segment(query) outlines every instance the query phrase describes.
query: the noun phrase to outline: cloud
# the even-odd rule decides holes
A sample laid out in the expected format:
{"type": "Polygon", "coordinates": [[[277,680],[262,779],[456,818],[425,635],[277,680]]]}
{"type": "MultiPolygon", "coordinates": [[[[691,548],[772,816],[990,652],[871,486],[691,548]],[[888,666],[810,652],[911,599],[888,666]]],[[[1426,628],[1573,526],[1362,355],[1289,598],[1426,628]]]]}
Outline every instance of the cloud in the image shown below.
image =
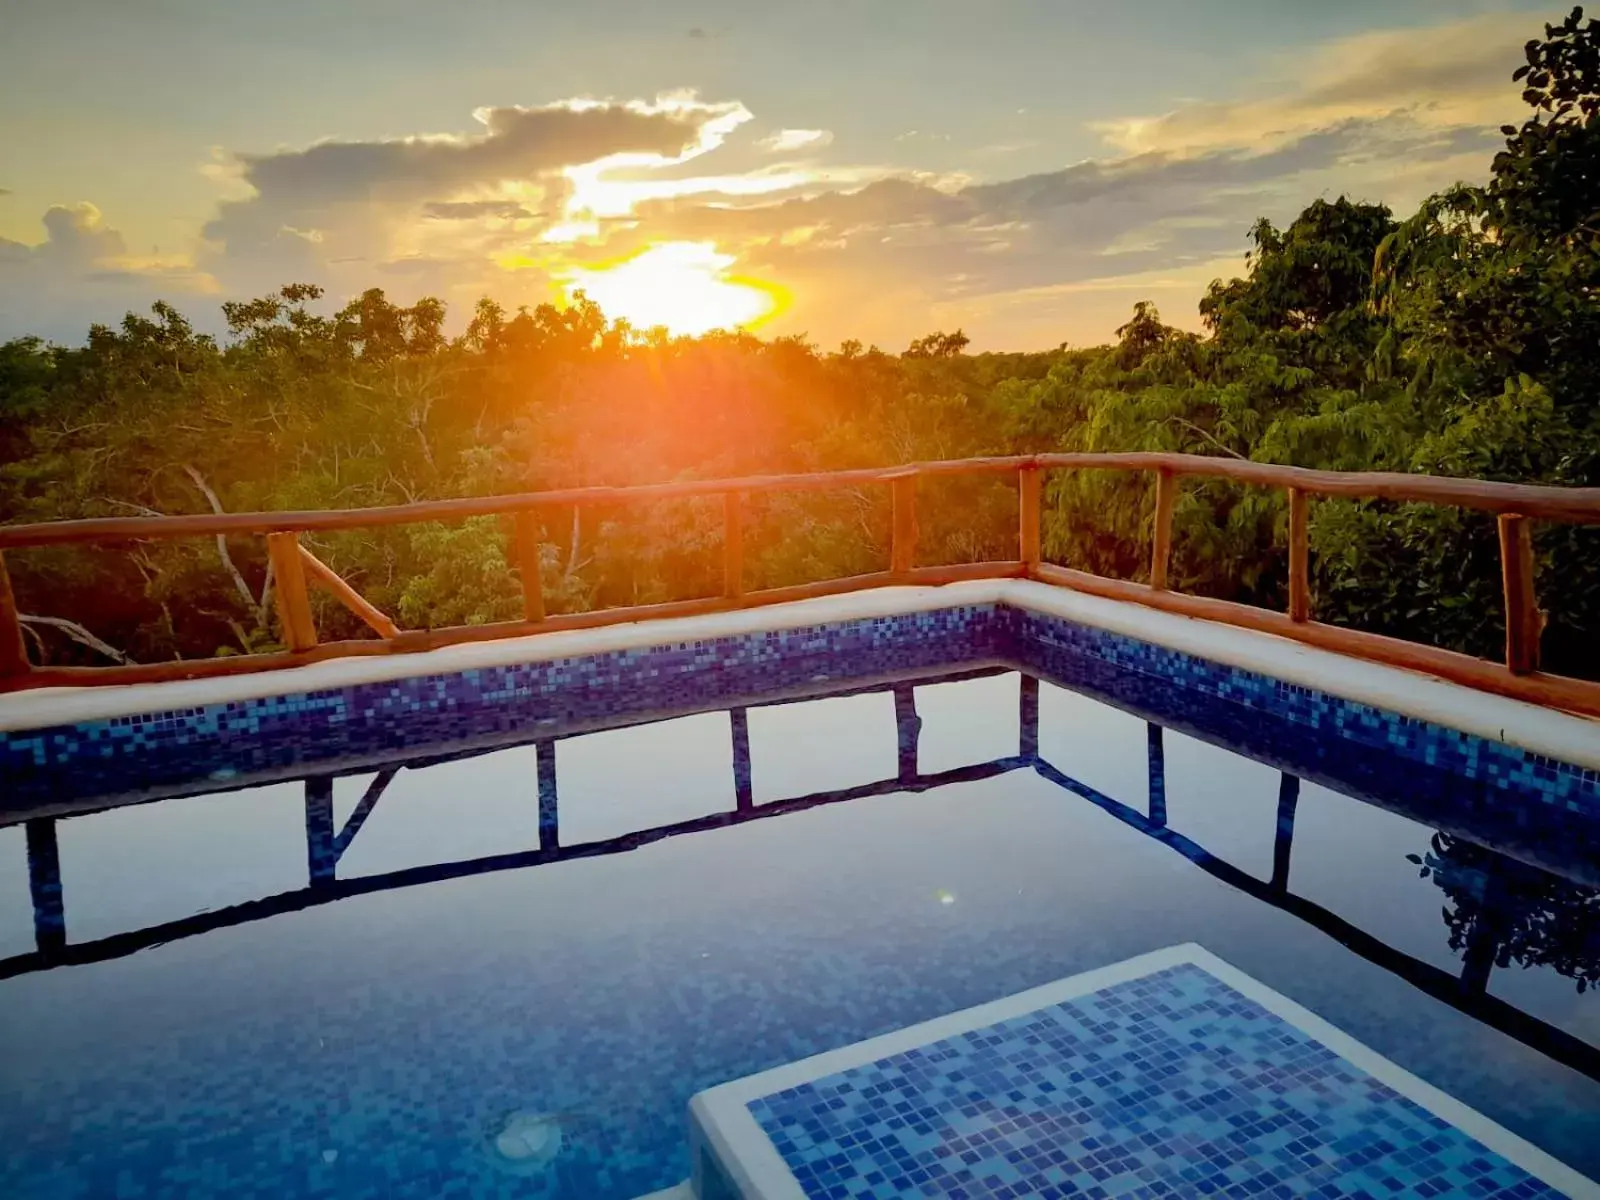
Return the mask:
{"type": "Polygon", "coordinates": [[[1420,128],[1495,127],[1518,112],[1518,90],[1509,84],[1511,72],[1522,62],[1521,46],[1530,28],[1525,14],[1490,14],[1429,29],[1382,30],[1333,41],[1279,65],[1279,76],[1256,95],[1225,102],[1194,103],[1161,115],[1127,117],[1094,125],[1111,147],[1126,154],[1159,151],[1180,153],[1221,146],[1260,146],[1280,143],[1347,121],[1404,118],[1420,128]]]}
{"type": "Polygon", "coordinates": [[[482,129],[472,134],[421,135],[368,141],[331,140],[296,149],[230,155],[209,171],[243,194],[220,202],[217,216],[204,227],[205,265],[242,291],[268,289],[287,272],[316,275],[328,259],[387,261],[421,254],[473,253],[480,230],[425,232],[425,225],[533,219],[565,202],[573,189],[566,173],[583,165],[618,161],[675,162],[711,149],[750,114],[739,104],[707,104],[685,94],[644,102],[569,100],[539,107],[506,106],[478,109],[474,116],[482,129]]]}
{"type": "Polygon", "coordinates": [[[489,201],[430,202],[423,204],[423,215],[434,219],[458,221],[479,220],[487,218],[498,218],[506,220],[533,220],[541,215],[514,201],[489,200],[489,201]]]}
{"type": "Polygon", "coordinates": [[[130,307],[144,308],[156,298],[178,299],[215,292],[215,282],[183,258],[130,255],[123,235],[108,224],[94,203],[50,206],[41,217],[45,238],[33,245],[0,238],[0,338],[29,333],[69,342],[81,340],[90,321],[116,322],[130,307]]]}
{"type": "Polygon", "coordinates": [[[43,216],[42,222],[47,232],[47,240],[34,251],[39,256],[69,266],[87,266],[122,259],[127,253],[123,235],[105,224],[102,214],[93,204],[84,202],[69,206],[58,205],[50,207],[43,216]]]}
{"type": "Polygon", "coordinates": [[[12,190],[8,188],[0,187],[0,197],[8,196],[13,194],[12,190]]]}
{"type": "Polygon", "coordinates": [[[674,157],[696,145],[703,125],[726,109],[686,103],[668,105],[618,104],[572,101],[541,107],[489,107],[472,114],[485,130],[471,135],[423,135],[367,142],[324,141],[303,149],[236,156],[240,174],[261,199],[313,203],[372,197],[426,196],[460,188],[531,179],[566,166],[585,163],[628,152],[674,157]]]}
{"type": "Polygon", "coordinates": [[[128,256],[124,239],[118,231],[107,226],[99,209],[91,203],[81,202],[76,204],[51,206],[40,219],[46,235],[44,240],[32,246],[0,238],[0,264],[46,266],[59,273],[68,274],[119,263],[128,256]]]}
{"type": "Polygon", "coordinates": [[[833,135],[830,131],[818,129],[782,129],[757,142],[758,148],[771,153],[791,153],[803,150],[820,150],[833,142],[833,135]]]}
{"type": "Polygon", "coordinates": [[[711,240],[738,254],[741,272],[782,282],[795,296],[789,315],[773,331],[804,329],[828,341],[861,332],[897,345],[936,323],[963,324],[992,344],[1016,344],[1006,331],[1029,330],[1027,345],[1109,336],[1143,288],[1164,304],[1169,319],[1194,325],[1195,302],[1211,279],[1241,269],[1248,228],[1261,215],[1283,222],[1319,195],[1349,192],[1362,199],[1395,199],[1402,206],[1487,163],[1497,136],[1480,128],[1426,129],[1396,115],[1375,120],[1347,120],[1254,150],[1222,145],[1186,153],[1158,151],[1081,162],[1055,171],[968,185],[905,176],[882,179],[864,187],[768,202],[682,197],[643,203],[593,251],[597,257],[627,253],[662,239],[711,240]],[[1042,307],[1025,320],[1025,307],[1007,298],[1032,294],[1042,307]],[[1069,323],[1044,336],[1046,310],[1069,323]]]}

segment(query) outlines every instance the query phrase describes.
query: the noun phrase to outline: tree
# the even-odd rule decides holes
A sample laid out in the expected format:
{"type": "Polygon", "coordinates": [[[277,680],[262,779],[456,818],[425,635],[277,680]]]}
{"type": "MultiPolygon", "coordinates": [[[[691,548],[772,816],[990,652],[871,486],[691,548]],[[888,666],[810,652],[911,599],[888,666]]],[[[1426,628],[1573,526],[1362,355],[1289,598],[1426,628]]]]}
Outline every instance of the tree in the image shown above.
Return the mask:
{"type": "MultiPolygon", "coordinates": [[[[168,304],[92,330],[78,349],[23,339],[0,347],[0,518],[22,520],[159,512],[360,506],[535,488],[828,469],[1003,452],[1166,450],[1320,467],[1431,472],[1559,484],[1600,485],[1600,179],[1596,157],[1600,32],[1577,11],[1528,46],[1519,85],[1532,109],[1482,181],[1433,196],[1405,220],[1358,199],[1315,200],[1283,228],[1258,220],[1241,277],[1213,284],[1198,308],[1203,335],[1165,324],[1152,304],[1138,303],[1111,345],[1025,354],[974,354],[963,331],[929,333],[895,355],[852,339],[825,355],[801,335],[764,341],[743,332],[684,339],[612,321],[587,297],[509,311],[485,298],[451,339],[444,304],[430,297],[399,305],[378,288],[332,302],[311,282],[222,306],[230,334],[220,347],[168,304]]],[[[1492,520],[1444,507],[1336,502],[1313,505],[1311,527],[1316,617],[1492,656],[1503,638],[1497,541],[1492,520]]],[[[142,659],[259,647],[266,563],[257,539],[220,542],[141,545],[126,553],[70,548],[7,557],[27,609],[75,621],[111,647],[142,659]]],[[[717,587],[718,514],[687,503],[550,517],[543,570],[551,603],[577,607],[702,594],[717,587]]],[[[496,620],[516,612],[519,592],[503,527],[492,520],[446,529],[352,533],[317,539],[316,550],[379,606],[413,624],[496,620]]],[[[1282,495],[1215,481],[1186,481],[1175,513],[1174,586],[1281,608],[1287,570],[1282,495]]],[[[888,546],[888,498],[879,489],[751,500],[745,532],[751,587],[882,569],[888,546]]],[[[1047,555],[1073,566],[1138,579],[1148,567],[1150,481],[1130,474],[1061,471],[1050,478],[1043,531],[1047,555]]],[[[1537,545],[1550,624],[1544,640],[1547,669],[1600,676],[1600,545],[1589,530],[1541,527],[1537,545]]],[[[1015,490],[994,481],[930,483],[918,542],[931,562],[1014,555],[1015,490]]],[[[44,654],[88,658],[88,646],[41,627],[44,654]]],[[[331,604],[317,611],[329,637],[359,633],[353,619],[331,604]]]]}

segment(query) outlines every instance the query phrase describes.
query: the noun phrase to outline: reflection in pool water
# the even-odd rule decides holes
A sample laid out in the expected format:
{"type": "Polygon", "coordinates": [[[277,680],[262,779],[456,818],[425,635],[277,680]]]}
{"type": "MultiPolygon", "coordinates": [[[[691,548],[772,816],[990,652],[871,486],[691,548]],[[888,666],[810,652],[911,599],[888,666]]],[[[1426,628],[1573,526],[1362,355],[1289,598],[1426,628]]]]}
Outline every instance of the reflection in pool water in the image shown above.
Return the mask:
{"type": "Polygon", "coordinates": [[[1591,985],[1600,973],[1592,830],[1536,812],[1477,808],[1442,831],[1432,822],[1442,801],[1367,763],[1348,776],[1283,730],[1255,729],[1276,751],[1240,756],[1227,712],[1135,713],[1012,671],[991,669],[536,741],[451,759],[411,746],[380,768],[0,828],[0,1067],[0,1191],[7,1195],[223,1194],[634,1197],[687,1175],[682,1110],[694,1090],[1164,945],[1196,940],[1582,1170],[1600,1171],[1600,1035],[1591,985]]]}

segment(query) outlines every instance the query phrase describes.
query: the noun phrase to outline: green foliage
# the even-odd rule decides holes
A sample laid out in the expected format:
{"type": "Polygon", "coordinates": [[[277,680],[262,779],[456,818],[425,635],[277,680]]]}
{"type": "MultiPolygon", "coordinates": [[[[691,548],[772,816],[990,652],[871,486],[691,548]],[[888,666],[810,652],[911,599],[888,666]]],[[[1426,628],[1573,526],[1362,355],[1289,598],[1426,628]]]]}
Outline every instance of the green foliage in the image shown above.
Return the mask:
{"type": "MultiPolygon", "coordinates": [[[[66,349],[26,338],[0,346],[0,518],[38,520],[154,512],[355,507],[533,489],[834,469],[998,452],[1170,450],[1326,468],[1410,471],[1578,486],[1600,486],[1600,29],[1577,10],[1528,46],[1518,78],[1533,114],[1508,137],[1483,185],[1457,185],[1399,221],[1383,205],[1318,199],[1284,228],[1257,222],[1245,275],[1213,284],[1199,305],[1205,336],[1165,325],[1153,305],[1140,302],[1109,347],[974,356],[962,331],[929,333],[895,356],[853,340],[826,354],[800,336],[763,341],[743,332],[680,339],[611,321],[589,300],[508,311],[485,298],[453,339],[439,300],[397,306],[375,288],[336,308],[310,283],[222,307],[230,335],[221,346],[164,303],[66,349]]],[[[55,549],[9,556],[25,611],[69,618],[135,659],[247,652],[277,637],[260,542],[230,541],[55,549]]],[[[1494,656],[1502,637],[1496,531],[1487,517],[1427,506],[1324,501],[1311,511],[1315,601],[1318,618],[1494,656]]],[[[692,501],[546,513],[541,577],[552,612],[707,595],[721,590],[721,504],[692,501]]],[[[518,618],[522,593],[504,521],[481,520],[316,538],[314,550],[372,601],[411,628],[518,618]]],[[[749,497],[745,519],[746,586],[765,587],[882,569],[888,557],[887,489],[749,497]]],[[[1275,492],[1191,479],[1176,505],[1175,586],[1274,607],[1285,600],[1284,499],[1275,492]]],[[[1045,551],[1052,559],[1117,577],[1142,578],[1148,559],[1150,480],[1096,470],[1053,474],[1046,487],[1045,551]]],[[[1590,529],[1540,528],[1538,539],[1549,668],[1600,677],[1600,536],[1590,529]]],[[[1008,558],[1017,552],[1014,484],[932,480],[922,487],[920,561],[1008,558]]],[[[30,627],[45,658],[89,661],[96,652],[52,628],[30,627]]],[[[325,636],[360,636],[354,617],[319,597],[317,617],[325,636]]]]}
{"type": "Polygon", "coordinates": [[[1580,885],[1442,831],[1433,835],[1427,852],[1405,856],[1419,868],[1419,877],[1431,880],[1444,892],[1449,904],[1442,910],[1451,949],[1464,955],[1468,974],[1486,978],[1488,968],[1547,968],[1572,981],[1580,995],[1600,984],[1600,891],[1580,885]]]}

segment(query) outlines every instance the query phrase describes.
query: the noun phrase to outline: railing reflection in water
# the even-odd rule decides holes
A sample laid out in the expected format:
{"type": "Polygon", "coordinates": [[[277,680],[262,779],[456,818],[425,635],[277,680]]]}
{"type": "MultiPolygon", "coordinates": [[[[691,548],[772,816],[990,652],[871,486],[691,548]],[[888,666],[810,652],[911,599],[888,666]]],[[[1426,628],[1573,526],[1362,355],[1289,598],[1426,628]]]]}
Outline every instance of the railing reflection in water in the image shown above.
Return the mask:
{"type": "Polygon", "coordinates": [[[1553,967],[1583,990],[1600,980],[1600,891],[1523,863],[1454,834],[1436,833],[1427,856],[1408,856],[1453,902],[1444,912],[1451,947],[1463,965],[1455,974],[1406,953],[1290,888],[1301,778],[1280,770],[1270,878],[1259,878],[1168,825],[1165,728],[1146,722],[1148,812],[1108,796],[1060,770],[1040,754],[1040,680],[1024,673],[1019,680],[1017,754],[926,774],[920,769],[922,721],[917,709],[917,687],[1003,674],[1006,668],[987,667],[956,674],[862,686],[830,696],[888,693],[892,697],[896,734],[896,773],[891,777],[842,788],[756,803],[748,706],[729,712],[734,808],[593,841],[562,845],[556,746],[561,736],[535,741],[538,847],[341,879],[340,864],[400,772],[493,751],[417,758],[380,769],[342,825],[335,825],[333,774],[304,778],[307,886],[84,942],[69,942],[57,833],[58,816],[24,821],[35,950],[0,960],[0,978],[115,959],[161,944],[350,898],[444,880],[622,853],[654,842],[874,796],[923,791],[1028,770],[1177,853],[1218,881],[1299,919],[1431,996],[1599,1081],[1600,1048],[1489,994],[1492,972],[1513,962],[1553,967]]]}

